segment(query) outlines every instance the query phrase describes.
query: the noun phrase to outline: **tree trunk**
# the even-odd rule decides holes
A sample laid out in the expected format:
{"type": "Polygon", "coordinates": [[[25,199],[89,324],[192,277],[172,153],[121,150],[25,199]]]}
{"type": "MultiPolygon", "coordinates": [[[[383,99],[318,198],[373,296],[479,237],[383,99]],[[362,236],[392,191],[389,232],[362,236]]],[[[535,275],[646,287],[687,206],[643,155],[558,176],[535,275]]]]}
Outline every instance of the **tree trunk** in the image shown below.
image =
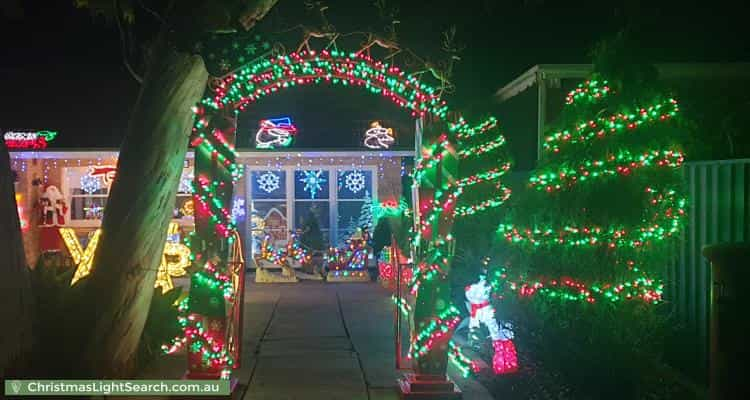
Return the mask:
{"type": "Polygon", "coordinates": [[[32,323],[33,301],[29,270],[26,263],[11,171],[9,155],[4,140],[0,137],[0,327],[2,327],[0,337],[0,379],[21,372],[27,362],[32,343],[32,323]]]}
{"type": "Polygon", "coordinates": [[[203,60],[198,56],[178,51],[168,40],[166,35],[160,35],[150,49],[150,61],[137,102],[131,116],[126,137],[121,147],[118,163],[117,177],[113,183],[102,224],[102,231],[87,289],[92,311],[91,335],[84,351],[84,359],[91,377],[113,378],[130,376],[133,372],[133,361],[147,316],[163,248],[188,145],[192,119],[191,107],[199,101],[207,84],[208,75],[203,60]]]}

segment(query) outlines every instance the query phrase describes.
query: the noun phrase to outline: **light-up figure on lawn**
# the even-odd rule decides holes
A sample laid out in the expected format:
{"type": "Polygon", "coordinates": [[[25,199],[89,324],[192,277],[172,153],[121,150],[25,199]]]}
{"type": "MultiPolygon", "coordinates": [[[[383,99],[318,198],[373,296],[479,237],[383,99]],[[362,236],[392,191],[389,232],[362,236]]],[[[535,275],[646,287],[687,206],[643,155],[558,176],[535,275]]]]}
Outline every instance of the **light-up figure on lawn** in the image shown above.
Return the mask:
{"type": "Polygon", "coordinates": [[[516,372],[518,368],[517,356],[513,340],[513,331],[506,326],[501,329],[495,318],[495,310],[490,301],[492,288],[486,280],[486,274],[482,273],[479,277],[479,282],[469,285],[465,289],[465,295],[470,307],[469,334],[470,343],[475,343],[479,340],[478,335],[480,324],[484,324],[487,328],[493,343],[494,354],[493,359],[493,369],[495,374],[503,374],[516,372]]]}
{"type": "Polygon", "coordinates": [[[270,149],[280,147],[287,147],[292,143],[293,135],[297,133],[297,128],[291,123],[291,119],[287,117],[283,118],[271,119],[265,119],[260,121],[260,127],[256,135],[256,148],[261,149],[270,149]]]}

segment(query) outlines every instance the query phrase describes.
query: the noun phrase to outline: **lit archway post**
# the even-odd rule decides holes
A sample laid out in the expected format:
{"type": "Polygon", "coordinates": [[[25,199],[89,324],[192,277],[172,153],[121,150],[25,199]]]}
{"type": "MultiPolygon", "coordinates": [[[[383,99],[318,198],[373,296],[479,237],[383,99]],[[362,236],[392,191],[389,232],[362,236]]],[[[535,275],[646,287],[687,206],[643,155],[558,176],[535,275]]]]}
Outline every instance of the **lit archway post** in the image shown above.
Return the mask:
{"type": "Polygon", "coordinates": [[[204,116],[196,109],[196,125],[191,142],[195,149],[195,176],[193,184],[193,199],[195,210],[195,231],[189,242],[194,273],[191,277],[190,295],[187,302],[189,309],[185,334],[188,354],[188,379],[211,379],[228,378],[235,360],[230,355],[227,333],[231,321],[228,317],[227,307],[236,306],[235,302],[242,297],[237,293],[233,293],[232,270],[229,250],[234,240],[235,223],[230,211],[234,185],[241,175],[241,168],[236,163],[236,154],[234,147],[236,132],[236,117],[230,109],[211,116],[204,116]],[[210,124],[212,128],[206,131],[199,129],[210,124]]]}
{"type": "Polygon", "coordinates": [[[459,319],[456,308],[451,305],[450,284],[449,280],[453,248],[451,232],[455,216],[456,194],[448,190],[455,185],[458,166],[455,150],[445,134],[441,134],[431,145],[421,149],[422,154],[416,165],[414,180],[418,200],[414,231],[415,261],[413,287],[412,292],[417,294],[413,315],[413,325],[417,331],[412,333],[410,357],[414,359],[414,374],[408,374],[398,382],[402,395],[407,398],[431,393],[442,398],[460,398],[460,392],[447,377],[448,357],[451,337],[459,319]]]}

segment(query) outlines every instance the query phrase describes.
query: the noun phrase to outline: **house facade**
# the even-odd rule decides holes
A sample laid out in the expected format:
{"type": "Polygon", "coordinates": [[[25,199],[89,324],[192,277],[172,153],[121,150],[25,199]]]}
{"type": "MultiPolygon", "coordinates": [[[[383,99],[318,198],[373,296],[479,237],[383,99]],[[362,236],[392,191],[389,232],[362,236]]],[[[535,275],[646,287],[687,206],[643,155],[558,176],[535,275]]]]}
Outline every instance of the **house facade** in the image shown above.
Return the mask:
{"type": "MultiPolygon", "coordinates": [[[[315,218],[323,235],[324,244],[336,245],[349,235],[352,227],[367,223],[373,202],[397,202],[402,192],[402,178],[413,159],[413,151],[338,150],[334,151],[247,151],[239,150],[238,163],[244,165],[245,173],[236,185],[232,210],[240,232],[246,258],[252,257],[264,235],[269,233],[279,246],[287,242],[290,230],[298,229],[310,218],[315,218]]],[[[34,266],[44,248],[40,235],[41,226],[49,221],[43,221],[40,202],[49,186],[57,187],[64,200],[64,217],[57,226],[73,229],[83,247],[100,226],[111,184],[116,180],[117,150],[113,149],[11,151],[11,166],[16,176],[15,188],[23,230],[24,243],[28,262],[34,266]]],[[[185,160],[181,178],[172,212],[173,218],[183,236],[193,230],[193,209],[190,189],[193,178],[193,152],[189,151],[185,160]]]]}

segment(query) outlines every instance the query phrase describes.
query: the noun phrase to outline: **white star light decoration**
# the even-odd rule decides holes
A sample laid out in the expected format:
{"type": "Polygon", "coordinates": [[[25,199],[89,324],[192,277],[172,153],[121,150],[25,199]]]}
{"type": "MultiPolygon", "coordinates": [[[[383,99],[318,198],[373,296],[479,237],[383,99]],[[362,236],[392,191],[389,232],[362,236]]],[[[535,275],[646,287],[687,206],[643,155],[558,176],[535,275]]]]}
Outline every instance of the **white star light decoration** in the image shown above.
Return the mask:
{"type": "Polygon", "coordinates": [[[280,184],[279,186],[280,180],[279,176],[272,172],[268,171],[261,175],[257,179],[257,184],[259,188],[267,193],[271,193],[280,188],[280,184]]]}
{"type": "Polygon", "coordinates": [[[299,180],[304,184],[303,190],[310,193],[312,200],[316,197],[317,193],[323,189],[322,184],[326,183],[326,178],[322,176],[323,172],[324,171],[320,170],[316,171],[302,171],[305,176],[299,180]]]}
{"type": "Polygon", "coordinates": [[[364,189],[365,185],[365,176],[359,171],[353,171],[345,176],[345,187],[353,193],[357,193],[364,189]]]}
{"type": "Polygon", "coordinates": [[[395,141],[393,134],[393,130],[390,128],[383,128],[377,120],[371,123],[370,128],[365,133],[364,145],[369,148],[374,149],[388,149],[395,141]]]}

